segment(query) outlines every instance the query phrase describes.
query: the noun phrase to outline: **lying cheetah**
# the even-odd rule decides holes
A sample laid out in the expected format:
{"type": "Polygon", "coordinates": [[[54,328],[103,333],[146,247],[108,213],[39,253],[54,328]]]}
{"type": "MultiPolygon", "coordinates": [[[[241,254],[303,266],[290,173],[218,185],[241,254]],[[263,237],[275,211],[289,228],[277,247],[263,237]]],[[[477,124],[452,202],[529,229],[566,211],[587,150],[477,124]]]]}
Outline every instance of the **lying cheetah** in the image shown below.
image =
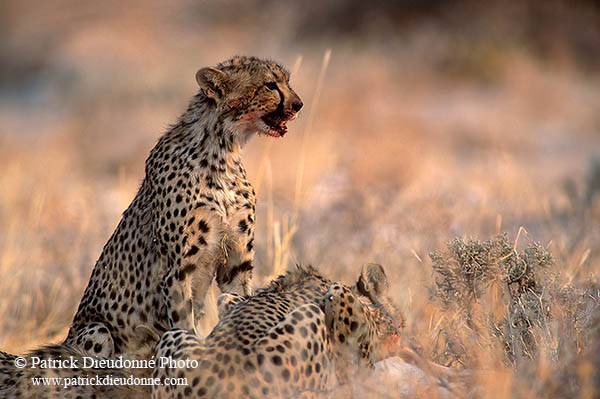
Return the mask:
{"type": "Polygon", "coordinates": [[[105,246],[95,266],[65,342],[82,347],[87,353],[107,357],[132,353],[141,348],[148,337],[157,336],[174,327],[195,331],[197,321],[203,313],[206,292],[215,275],[220,291],[249,295],[253,264],[255,193],[247,179],[241,160],[241,148],[255,133],[277,137],[284,136],[287,131],[286,123],[295,117],[304,104],[290,86],[288,73],[280,64],[251,57],[236,57],[218,65],[200,69],[195,76],[200,90],[178,122],[158,140],[146,162],[146,175],[136,196],[105,246]]]}
{"type": "Polygon", "coordinates": [[[164,334],[158,344],[155,359],[170,358],[175,364],[179,360],[197,361],[197,367],[190,361],[187,368],[155,367],[154,378],[179,377],[187,378],[188,386],[154,386],[152,397],[156,399],[188,397],[215,398],[312,397],[325,393],[339,382],[347,382],[356,366],[370,367],[377,361],[393,354],[399,343],[400,318],[395,306],[384,295],[387,288],[387,281],[382,267],[374,264],[364,267],[356,285],[351,288],[338,283],[334,284],[312,268],[299,267],[274,281],[251,297],[240,301],[229,302],[227,308],[222,310],[220,321],[206,339],[201,339],[190,331],[175,329],[164,334]]]}

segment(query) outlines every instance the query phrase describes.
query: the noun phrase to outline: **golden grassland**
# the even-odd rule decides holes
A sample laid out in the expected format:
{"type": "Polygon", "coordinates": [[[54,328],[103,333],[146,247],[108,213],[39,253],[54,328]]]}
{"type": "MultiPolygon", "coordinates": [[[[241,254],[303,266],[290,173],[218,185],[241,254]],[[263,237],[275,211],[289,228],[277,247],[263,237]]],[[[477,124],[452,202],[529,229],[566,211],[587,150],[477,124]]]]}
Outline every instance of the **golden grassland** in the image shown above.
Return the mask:
{"type": "MultiPolygon", "coordinates": [[[[0,97],[0,279],[0,349],[17,354],[64,337],[98,255],[143,178],[143,162],[152,145],[182,111],[195,90],[194,69],[215,63],[237,52],[278,58],[292,70],[292,85],[307,105],[284,139],[254,138],[245,150],[245,164],[258,195],[255,286],[259,286],[294,263],[313,264],[333,278],[351,283],[363,262],[383,263],[391,283],[391,293],[405,317],[404,339],[427,357],[453,367],[481,370],[471,377],[469,396],[486,398],[531,397],[598,397],[598,324],[600,248],[600,167],[594,156],[600,153],[600,76],[580,69],[558,43],[552,62],[538,58],[518,46],[470,45],[469,40],[457,46],[434,29],[422,29],[388,46],[340,40],[287,46],[284,39],[254,31],[246,36],[226,25],[213,26],[219,33],[207,47],[205,32],[154,20],[168,32],[156,37],[149,23],[129,26],[150,11],[137,10],[87,26],[67,36],[49,63],[49,73],[26,88],[5,90],[0,97]],[[543,318],[520,318],[531,325],[506,327],[514,307],[504,271],[495,268],[484,282],[468,267],[498,265],[514,255],[516,265],[535,241],[554,259],[535,275],[543,318]],[[475,294],[459,300],[445,298],[435,287],[443,270],[454,272],[456,285],[469,269],[475,294]],[[497,258],[486,254],[489,264],[469,256],[502,231],[508,233],[497,258]]],[[[208,332],[216,320],[213,289],[203,328],[208,332]]],[[[360,398],[364,388],[355,386],[351,393],[360,398]]],[[[377,392],[395,398],[396,391],[377,392]]]]}

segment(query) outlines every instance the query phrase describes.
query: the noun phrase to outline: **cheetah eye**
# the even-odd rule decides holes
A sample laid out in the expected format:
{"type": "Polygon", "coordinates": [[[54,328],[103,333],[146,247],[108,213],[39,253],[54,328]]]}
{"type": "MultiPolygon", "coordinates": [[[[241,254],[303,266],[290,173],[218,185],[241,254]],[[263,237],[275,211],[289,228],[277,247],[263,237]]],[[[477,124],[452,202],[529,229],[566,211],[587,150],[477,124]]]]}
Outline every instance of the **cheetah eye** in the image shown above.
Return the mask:
{"type": "Polygon", "coordinates": [[[333,301],[333,295],[330,295],[328,298],[329,301],[333,301]]]}
{"type": "Polygon", "coordinates": [[[276,90],[278,87],[276,83],[274,82],[266,82],[265,85],[269,90],[276,90]]]}

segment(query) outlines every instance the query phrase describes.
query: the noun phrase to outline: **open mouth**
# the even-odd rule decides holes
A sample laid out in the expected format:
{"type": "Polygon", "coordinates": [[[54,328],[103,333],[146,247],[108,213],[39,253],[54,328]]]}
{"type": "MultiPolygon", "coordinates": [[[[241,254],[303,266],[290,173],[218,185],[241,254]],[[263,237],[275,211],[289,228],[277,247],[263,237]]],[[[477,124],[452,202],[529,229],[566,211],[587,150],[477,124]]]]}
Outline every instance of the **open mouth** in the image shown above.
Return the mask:
{"type": "Polygon", "coordinates": [[[271,113],[260,118],[268,128],[263,132],[266,134],[275,137],[280,137],[284,136],[287,132],[287,122],[291,119],[283,115],[271,113]]]}

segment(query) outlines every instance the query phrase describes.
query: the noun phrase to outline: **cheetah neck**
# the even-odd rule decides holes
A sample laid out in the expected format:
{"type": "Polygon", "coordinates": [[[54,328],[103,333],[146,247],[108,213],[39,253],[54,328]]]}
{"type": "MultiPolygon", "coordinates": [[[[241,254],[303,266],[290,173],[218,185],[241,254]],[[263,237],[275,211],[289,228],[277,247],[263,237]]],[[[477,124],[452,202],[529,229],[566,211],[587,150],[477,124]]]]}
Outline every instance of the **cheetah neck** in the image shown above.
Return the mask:
{"type": "Polygon", "coordinates": [[[247,137],[245,137],[234,130],[230,120],[233,116],[231,111],[225,110],[221,110],[208,100],[208,98],[199,92],[194,98],[187,110],[181,117],[175,129],[180,128],[182,138],[192,145],[196,151],[217,158],[223,156],[239,156],[242,148],[247,141],[247,137]]]}
{"type": "Polygon", "coordinates": [[[163,168],[170,163],[181,162],[181,169],[187,170],[191,178],[196,178],[198,182],[203,182],[202,186],[209,191],[221,192],[234,189],[239,180],[246,180],[246,174],[241,162],[241,152],[246,139],[232,129],[231,118],[226,112],[219,113],[215,108],[203,95],[198,94],[176,124],[159,141],[154,149],[148,162],[154,168],[163,168]]]}

